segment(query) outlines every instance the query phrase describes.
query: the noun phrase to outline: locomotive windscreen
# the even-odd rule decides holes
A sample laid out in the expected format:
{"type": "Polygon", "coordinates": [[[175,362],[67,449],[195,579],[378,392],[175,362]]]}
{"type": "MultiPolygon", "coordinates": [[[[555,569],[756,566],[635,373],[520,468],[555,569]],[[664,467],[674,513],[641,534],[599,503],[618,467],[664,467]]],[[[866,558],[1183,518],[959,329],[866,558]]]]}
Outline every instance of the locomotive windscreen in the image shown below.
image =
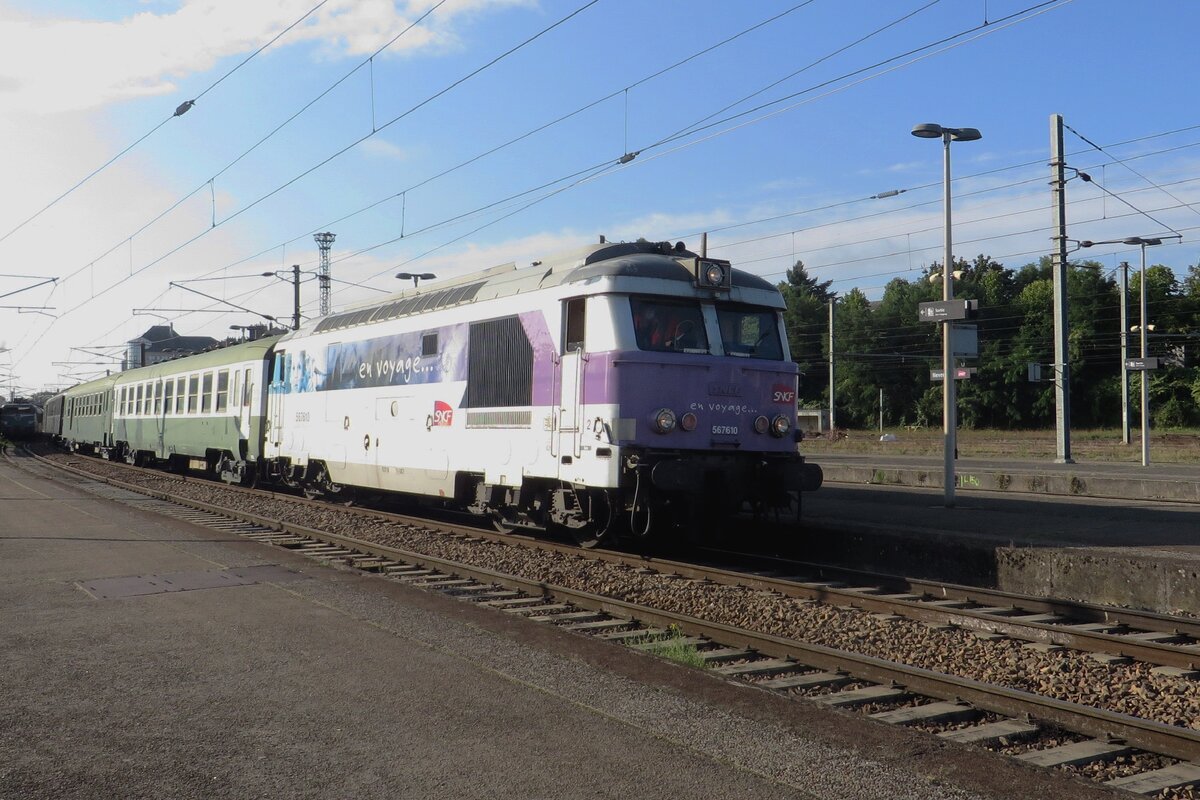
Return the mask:
{"type": "Polygon", "coordinates": [[[528,406],[532,404],[533,349],[526,332],[516,316],[470,324],[468,380],[465,407],[472,408],[528,406]]]}

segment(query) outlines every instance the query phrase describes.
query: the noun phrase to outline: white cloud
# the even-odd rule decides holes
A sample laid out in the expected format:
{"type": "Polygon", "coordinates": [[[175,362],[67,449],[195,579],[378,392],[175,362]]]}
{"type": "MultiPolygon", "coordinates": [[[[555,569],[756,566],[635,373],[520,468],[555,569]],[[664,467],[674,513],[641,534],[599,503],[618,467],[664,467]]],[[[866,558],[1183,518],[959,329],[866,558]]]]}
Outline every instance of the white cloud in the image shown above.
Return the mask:
{"type": "MultiPolygon", "coordinates": [[[[305,13],[312,5],[312,0],[185,0],[179,8],[168,13],[142,12],[118,21],[12,18],[0,20],[0,100],[0,112],[53,113],[98,107],[115,101],[171,93],[180,77],[211,69],[221,58],[252,52],[305,13]]],[[[430,7],[428,0],[396,3],[391,0],[333,0],[282,38],[274,47],[312,41],[323,43],[322,53],[328,57],[366,56],[385,43],[430,7]]],[[[451,0],[402,37],[385,52],[390,55],[454,45],[457,41],[449,25],[457,18],[496,5],[527,4],[527,0],[451,0]]]]}
{"type": "Polygon", "coordinates": [[[369,155],[397,161],[407,161],[411,156],[409,152],[397,145],[376,136],[363,142],[361,146],[362,151],[369,155]]]}

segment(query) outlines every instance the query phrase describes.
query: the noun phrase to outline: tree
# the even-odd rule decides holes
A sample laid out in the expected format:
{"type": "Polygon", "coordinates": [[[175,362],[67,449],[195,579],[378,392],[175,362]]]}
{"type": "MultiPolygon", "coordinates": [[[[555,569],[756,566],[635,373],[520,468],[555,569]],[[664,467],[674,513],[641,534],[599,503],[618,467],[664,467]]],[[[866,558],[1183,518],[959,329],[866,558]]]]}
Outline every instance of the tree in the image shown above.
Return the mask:
{"type": "Polygon", "coordinates": [[[792,360],[797,363],[802,374],[799,397],[802,402],[819,402],[825,394],[823,387],[828,384],[827,335],[828,304],[836,295],[828,290],[832,281],[819,282],[808,276],[802,261],[797,260],[786,276],[786,280],[778,285],[786,304],[784,319],[792,360]]]}

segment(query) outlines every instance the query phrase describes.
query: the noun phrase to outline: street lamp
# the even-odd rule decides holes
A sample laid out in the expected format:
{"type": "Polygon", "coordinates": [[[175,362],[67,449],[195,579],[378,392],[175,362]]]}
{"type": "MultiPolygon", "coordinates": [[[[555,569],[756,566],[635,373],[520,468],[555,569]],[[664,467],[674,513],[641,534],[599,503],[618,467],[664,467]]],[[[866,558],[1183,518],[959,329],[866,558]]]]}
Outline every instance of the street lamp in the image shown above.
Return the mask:
{"type": "Polygon", "coordinates": [[[420,280],[431,280],[436,279],[436,275],[429,273],[419,273],[399,272],[395,277],[402,280],[412,279],[414,283],[414,288],[418,288],[420,280]]]}
{"type": "MultiPolygon", "coordinates": [[[[951,141],[973,141],[981,139],[981,133],[975,128],[949,128],[930,123],[915,125],[911,132],[915,137],[930,139],[941,138],[944,146],[944,261],[942,273],[943,285],[943,301],[953,300],[953,271],[951,209],[951,176],[950,145],[951,141]]],[[[952,508],[954,504],[955,482],[954,460],[956,456],[956,388],[953,360],[952,327],[951,323],[943,323],[943,401],[944,457],[944,505],[952,508]]]]}
{"type": "MultiPolygon", "coordinates": [[[[292,280],[294,291],[293,330],[298,330],[301,324],[300,275],[301,273],[299,265],[292,265],[292,280]]],[[[279,274],[278,272],[262,272],[262,277],[277,277],[283,280],[288,280],[285,276],[279,274]]]]}
{"type": "MultiPolygon", "coordinates": [[[[1146,256],[1146,247],[1161,245],[1164,238],[1182,238],[1180,234],[1173,234],[1169,236],[1153,238],[1145,237],[1129,237],[1122,239],[1096,242],[1085,240],[1079,242],[1080,247],[1089,247],[1099,244],[1123,244],[1140,246],[1141,257],[1139,297],[1140,313],[1138,329],[1140,336],[1140,355],[1143,360],[1148,357],[1146,256]]],[[[1143,369],[1140,378],[1141,412],[1141,466],[1149,466],[1149,374],[1143,369]]]]}

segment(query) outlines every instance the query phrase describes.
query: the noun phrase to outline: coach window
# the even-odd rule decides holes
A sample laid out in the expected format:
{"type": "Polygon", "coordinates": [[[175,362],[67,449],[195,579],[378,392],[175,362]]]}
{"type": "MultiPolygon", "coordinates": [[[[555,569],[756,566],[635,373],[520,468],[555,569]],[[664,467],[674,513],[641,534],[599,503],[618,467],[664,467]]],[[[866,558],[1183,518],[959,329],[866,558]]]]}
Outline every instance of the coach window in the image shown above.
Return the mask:
{"type": "Polygon", "coordinates": [[[200,409],[201,413],[210,413],[212,406],[213,376],[213,372],[205,372],[202,374],[201,399],[201,404],[200,409]]]}
{"type": "Polygon", "coordinates": [[[226,412],[228,405],[229,379],[229,370],[221,370],[217,373],[216,384],[216,390],[215,411],[218,413],[226,412]]]}
{"type": "Polygon", "coordinates": [[[422,339],[422,357],[428,357],[437,355],[438,351],[438,335],[437,331],[423,334],[422,339]]]}
{"type": "Polygon", "coordinates": [[[164,406],[164,415],[172,415],[174,412],[174,400],[175,378],[170,378],[165,381],[164,406]]]}
{"type": "Polygon", "coordinates": [[[143,413],[144,395],[144,384],[139,383],[136,388],[136,398],[134,411],[135,415],[140,415],[143,413]]]}
{"type": "Polygon", "coordinates": [[[163,389],[163,382],[160,380],[156,380],[153,385],[153,392],[154,396],[153,407],[153,413],[156,417],[161,415],[162,411],[163,389]]]}
{"type": "Polygon", "coordinates": [[[199,375],[191,375],[188,379],[188,391],[187,414],[193,414],[198,413],[199,407],[198,399],[199,397],[199,375]]]}
{"type": "Polygon", "coordinates": [[[583,351],[585,343],[586,303],[586,298],[576,298],[566,302],[565,309],[564,334],[564,348],[562,352],[583,351]]]}
{"type": "Polygon", "coordinates": [[[176,380],[176,386],[175,393],[176,397],[175,414],[180,415],[184,414],[186,409],[186,401],[185,397],[186,387],[186,377],[178,377],[176,380]]]}

